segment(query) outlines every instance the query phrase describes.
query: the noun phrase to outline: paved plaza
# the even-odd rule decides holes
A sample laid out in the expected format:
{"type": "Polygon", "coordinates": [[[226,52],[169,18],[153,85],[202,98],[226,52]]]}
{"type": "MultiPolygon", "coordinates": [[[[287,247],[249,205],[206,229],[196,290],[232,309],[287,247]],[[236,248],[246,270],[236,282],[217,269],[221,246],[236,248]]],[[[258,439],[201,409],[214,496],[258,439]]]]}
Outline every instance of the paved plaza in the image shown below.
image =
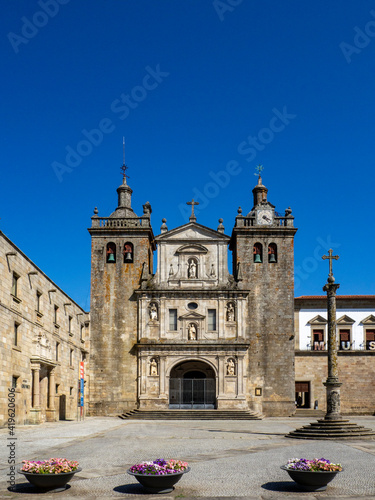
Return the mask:
{"type": "MultiPolygon", "coordinates": [[[[22,475],[16,474],[16,491],[8,491],[7,484],[9,446],[9,432],[4,428],[0,430],[2,444],[0,453],[1,465],[1,477],[0,498],[23,499],[54,498],[64,500],[82,498],[128,498],[145,500],[149,498],[170,499],[209,498],[274,499],[291,498],[298,499],[375,498],[375,440],[355,441],[309,441],[285,438],[285,434],[296,428],[311,422],[312,418],[270,418],[258,421],[147,421],[93,417],[80,422],[74,421],[63,421],[35,426],[18,427],[15,432],[16,454],[17,464],[23,459],[44,459],[54,457],[62,457],[78,460],[83,470],[73,478],[68,489],[60,493],[46,494],[35,493],[22,475]],[[191,467],[191,471],[183,476],[173,492],[167,495],[152,495],[145,493],[134,478],[126,474],[126,470],[135,463],[156,458],[177,458],[187,461],[191,467]],[[319,458],[324,457],[342,464],[345,470],[334,479],[325,492],[313,493],[302,492],[280,467],[291,457],[319,458]]],[[[352,417],[351,421],[375,430],[375,417],[352,417]]]]}

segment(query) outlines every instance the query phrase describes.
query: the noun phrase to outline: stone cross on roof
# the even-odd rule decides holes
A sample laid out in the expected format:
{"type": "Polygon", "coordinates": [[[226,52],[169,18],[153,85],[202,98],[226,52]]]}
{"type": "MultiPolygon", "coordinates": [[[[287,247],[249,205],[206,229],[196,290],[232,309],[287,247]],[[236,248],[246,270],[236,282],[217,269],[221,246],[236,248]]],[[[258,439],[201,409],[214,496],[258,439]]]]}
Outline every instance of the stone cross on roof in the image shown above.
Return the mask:
{"type": "Polygon", "coordinates": [[[188,205],[191,205],[192,207],[192,212],[190,218],[189,216],[189,221],[192,222],[196,222],[197,219],[194,212],[194,207],[195,205],[199,205],[199,202],[194,201],[194,199],[191,200],[193,201],[185,203],[188,205]]]}
{"type": "Polygon", "coordinates": [[[333,250],[329,248],[328,255],[329,253],[328,257],[327,255],[322,256],[323,261],[324,260],[329,259],[329,273],[328,280],[329,282],[333,282],[335,281],[333,276],[332,265],[332,261],[333,259],[338,260],[340,256],[336,255],[336,256],[331,255],[333,254],[333,250]]]}

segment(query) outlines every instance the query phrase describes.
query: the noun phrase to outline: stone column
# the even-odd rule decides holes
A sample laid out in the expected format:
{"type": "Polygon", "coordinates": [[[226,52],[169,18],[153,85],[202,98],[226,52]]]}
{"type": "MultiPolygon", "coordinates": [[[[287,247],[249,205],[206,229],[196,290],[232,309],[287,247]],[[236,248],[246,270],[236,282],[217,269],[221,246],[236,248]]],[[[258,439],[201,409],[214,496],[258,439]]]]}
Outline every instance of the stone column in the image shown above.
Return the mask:
{"type": "Polygon", "coordinates": [[[40,391],[39,386],[40,368],[40,364],[31,366],[33,374],[32,376],[33,380],[33,400],[32,407],[36,409],[40,409],[40,391]]]}
{"type": "Polygon", "coordinates": [[[51,369],[49,373],[48,380],[48,409],[46,409],[46,420],[49,421],[56,421],[56,412],[54,402],[55,404],[55,388],[54,369],[51,369]]]}
{"type": "Polygon", "coordinates": [[[32,375],[32,407],[30,410],[30,424],[39,424],[41,421],[40,395],[39,385],[40,371],[40,363],[31,363],[32,375]]]}
{"type": "Polygon", "coordinates": [[[342,418],[340,414],[340,386],[343,385],[339,382],[338,373],[338,350],[337,339],[336,316],[336,292],[340,285],[334,283],[334,278],[330,275],[328,279],[328,283],[323,287],[323,291],[327,291],[327,304],[328,326],[328,378],[324,384],[326,387],[327,411],[325,418],[327,420],[341,420],[342,418]]]}

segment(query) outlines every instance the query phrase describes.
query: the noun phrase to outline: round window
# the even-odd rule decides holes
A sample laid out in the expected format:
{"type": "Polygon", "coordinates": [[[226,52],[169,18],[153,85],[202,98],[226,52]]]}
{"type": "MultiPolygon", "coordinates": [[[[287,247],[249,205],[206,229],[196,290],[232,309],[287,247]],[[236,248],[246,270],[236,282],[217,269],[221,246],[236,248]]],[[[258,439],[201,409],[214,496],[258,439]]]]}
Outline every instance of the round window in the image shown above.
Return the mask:
{"type": "Polygon", "coordinates": [[[194,302],[190,302],[188,305],[188,307],[190,310],[194,310],[198,308],[198,304],[194,302]]]}

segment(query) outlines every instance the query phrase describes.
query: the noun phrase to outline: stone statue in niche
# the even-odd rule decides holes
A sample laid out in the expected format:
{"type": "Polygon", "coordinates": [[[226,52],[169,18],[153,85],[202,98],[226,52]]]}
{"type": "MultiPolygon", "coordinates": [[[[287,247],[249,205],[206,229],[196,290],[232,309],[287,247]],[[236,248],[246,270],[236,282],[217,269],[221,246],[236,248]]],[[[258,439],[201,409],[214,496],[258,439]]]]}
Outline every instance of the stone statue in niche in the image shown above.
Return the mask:
{"type": "Polygon", "coordinates": [[[152,358],[150,362],[150,375],[153,376],[157,376],[158,374],[158,366],[157,362],[155,358],[152,358]]]}
{"type": "Polygon", "coordinates": [[[232,303],[229,303],[227,306],[227,321],[230,322],[234,322],[235,320],[235,311],[234,307],[232,303]]]}
{"type": "Polygon", "coordinates": [[[197,331],[196,326],[194,323],[190,323],[188,327],[188,336],[189,340],[196,340],[197,338],[197,331]]]}
{"type": "Polygon", "coordinates": [[[153,321],[157,321],[158,319],[158,314],[157,307],[155,303],[151,303],[150,305],[150,309],[149,311],[150,315],[150,319],[153,321]]]}
{"type": "Polygon", "coordinates": [[[188,264],[188,277],[191,278],[196,278],[197,276],[197,265],[194,259],[191,259],[188,264]]]}
{"type": "Polygon", "coordinates": [[[174,275],[174,271],[172,263],[171,265],[170,263],[169,276],[173,276],[174,275]]]}
{"type": "Polygon", "coordinates": [[[232,358],[231,357],[228,361],[227,368],[227,375],[232,376],[236,375],[235,374],[235,364],[232,358]]]}
{"type": "Polygon", "coordinates": [[[216,276],[214,264],[212,264],[211,267],[210,275],[211,277],[215,277],[216,276]]]}

